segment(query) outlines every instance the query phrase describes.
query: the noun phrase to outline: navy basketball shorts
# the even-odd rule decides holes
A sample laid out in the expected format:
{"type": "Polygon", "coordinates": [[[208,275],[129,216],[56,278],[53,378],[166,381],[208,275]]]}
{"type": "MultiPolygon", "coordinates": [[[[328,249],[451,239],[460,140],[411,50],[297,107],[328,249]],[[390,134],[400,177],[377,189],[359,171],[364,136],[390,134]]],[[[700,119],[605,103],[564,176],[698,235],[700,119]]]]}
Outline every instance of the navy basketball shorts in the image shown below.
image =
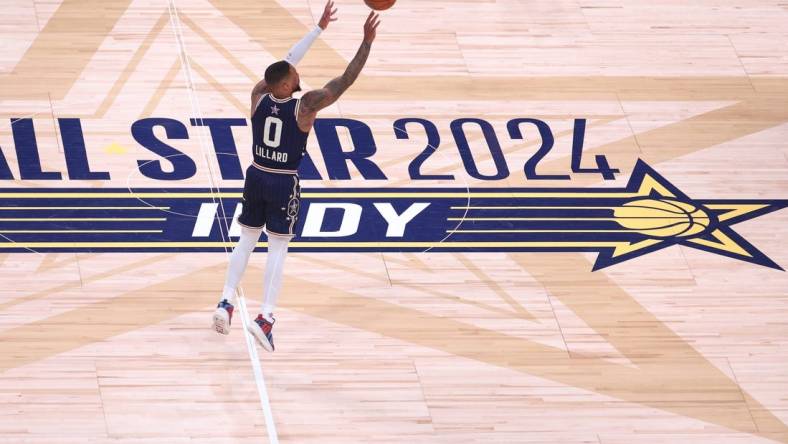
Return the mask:
{"type": "Polygon", "coordinates": [[[294,235],[300,204],[300,186],[298,176],[294,174],[280,174],[265,172],[251,165],[246,171],[246,175],[243,194],[242,211],[238,219],[239,224],[248,228],[257,229],[265,227],[267,232],[276,235],[290,236],[294,235]]]}

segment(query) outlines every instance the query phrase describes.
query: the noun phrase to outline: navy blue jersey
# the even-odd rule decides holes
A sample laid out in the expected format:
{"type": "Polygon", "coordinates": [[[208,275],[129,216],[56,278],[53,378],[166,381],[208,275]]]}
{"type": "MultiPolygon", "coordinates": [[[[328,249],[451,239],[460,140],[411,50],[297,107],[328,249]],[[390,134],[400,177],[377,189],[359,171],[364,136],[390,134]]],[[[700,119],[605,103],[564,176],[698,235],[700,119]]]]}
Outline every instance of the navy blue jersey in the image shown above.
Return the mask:
{"type": "Polygon", "coordinates": [[[263,95],[252,116],[253,147],[254,163],[261,167],[273,170],[291,172],[296,171],[306,151],[306,144],[309,133],[301,130],[297,123],[297,115],[300,99],[293,98],[285,99],[278,99],[269,93],[263,95]]]}

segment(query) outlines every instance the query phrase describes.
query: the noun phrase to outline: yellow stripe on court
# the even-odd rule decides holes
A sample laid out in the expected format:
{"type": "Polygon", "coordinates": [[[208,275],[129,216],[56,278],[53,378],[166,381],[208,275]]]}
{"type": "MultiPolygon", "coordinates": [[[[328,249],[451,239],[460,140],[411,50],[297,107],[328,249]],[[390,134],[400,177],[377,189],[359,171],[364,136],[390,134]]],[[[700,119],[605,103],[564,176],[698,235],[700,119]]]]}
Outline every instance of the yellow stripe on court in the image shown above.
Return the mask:
{"type": "Polygon", "coordinates": [[[475,233],[473,234],[486,233],[500,234],[503,233],[635,233],[639,231],[635,230],[527,230],[512,229],[508,230],[446,230],[446,233],[475,233]]]}
{"type": "Polygon", "coordinates": [[[105,234],[128,233],[162,233],[164,230],[0,230],[0,234],[56,234],[60,233],[67,234],[83,234],[87,233],[92,234],[105,234]]]}
{"type": "MultiPolygon", "coordinates": [[[[555,218],[535,217],[531,218],[523,217],[505,217],[497,218],[491,217],[469,218],[459,218],[455,217],[446,219],[449,221],[616,221],[624,219],[649,220],[655,219],[660,220],[673,220],[686,221],[688,217],[684,216],[676,217],[669,216],[661,217],[616,217],[612,218],[608,217],[592,218],[579,218],[573,217],[555,218]]],[[[704,220],[708,220],[708,217],[697,217],[693,219],[704,220]]]]}
{"type": "MultiPolygon", "coordinates": [[[[309,193],[302,193],[301,198],[406,198],[410,197],[423,198],[552,198],[558,197],[567,198],[633,197],[639,196],[639,193],[624,192],[517,192],[376,192],[353,192],[309,193]]],[[[73,192],[57,193],[0,193],[0,198],[42,199],[73,198],[93,198],[97,199],[116,198],[138,198],[142,199],[167,198],[177,199],[190,198],[242,198],[242,192],[221,192],[217,193],[201,192],[166,193],[159,192],[131,193],[108,192],[104,193],[77,193],[73,192]]]]}
{"type": "Polygon", "coordinates": [[[582,210],[593,209],[612,210],[619,207],[617,206],[453,206],[449,209],[456,210],[530,210],[532,209],[537,210],[561,210],[565,209],[572,210],[582,210]]]}
{"type": "Polygon", "coordinates": [[[139,222],[162,221],[166,221],[166,218],[0,218],[0,222],[79,222],[139,222]]]}
{"type": "Polygon", "coordinates": [[[123,198],[127,199],[144,198],[240,198],[242,193],[205,193],[197,192],[169,193],[156,192],[136,193],[110,192],[99,192],[95,193],[75,192],[53,193],[54,192],[34,193],[22,193],[14,192],[12,193],[0,193],[0,198],[28,199],[89,198],[101,199],[114,198],[123,198]]]}
{"type": "MultiPolygon", "coordinates": [[[[468,248],[478,247],[487,248],[509,248],[513,247],[532,248],[593,248],[616,247],[630,244],[626,242],[486,242],[299,242],[290,242],[290,247],[317,248],[427,248],[433,247],[468,248]]],[[[209,248],[234,247],[236,242],[17,242],[15,243],[0,243],[0,249],[5,248],[126,248],[209,248]]],[[[266,247],[268,242],[258,242],[257,247],[266,247]]]]}
{"type": "Polygon", "coordinates": [[[76,207],[57,207],[37,206],[35,207],[27,206],[25,207],[0,207],[0,210],[170,210],[170,207],[137,206],[131,207],[104,207],[98,206],[76,207]]]}

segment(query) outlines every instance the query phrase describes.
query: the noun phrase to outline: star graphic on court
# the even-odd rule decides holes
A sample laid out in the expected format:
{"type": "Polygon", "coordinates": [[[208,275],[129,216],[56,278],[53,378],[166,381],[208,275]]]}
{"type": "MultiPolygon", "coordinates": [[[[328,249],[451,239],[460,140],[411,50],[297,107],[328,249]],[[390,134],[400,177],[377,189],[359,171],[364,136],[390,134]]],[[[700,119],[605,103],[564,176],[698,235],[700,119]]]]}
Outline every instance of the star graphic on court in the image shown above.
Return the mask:
{"type": "Polygon", "coordinates": [[[275,104],[271,109],[271,113],[274,115],[278,115],[279,113],[279,109],[275,104]]]}
{"type": "Polygon", "coordinates": [[[475,193],[474,206],[453,206],[446,221],[451,237],[448,243],[471,245],[477,248],[502,249],[513,251],[595,251],[599,253],[593,269],[598,270],[675,245],[680,245],[780,270],[780,266],[733,230],[733,225],[788,207],[788,200],[770,199],[736,199],[718,200],[694,199],[682,192],[643,161],[639,159],[625,188],[557,188],[543,189],[531,188],[509,189],[501,193],[477,190],[466,191],[466,195],[475,193]]]}
{"type": "Polygon", "coordinates": [[[613,220],[623,227],[643,236],[610,249],[602,250],[593,269],[602,268],[673,245],[681,245],[776,269],[783,269],[732,229],[733,225],[788,207],[788,200],[758,199],[732,199],[720,200],[694,199],[689,197],[642,161],[638,161],[627,188],[638,196],[627,208],[620,206],[613,214],[613,220]],[[659,229],[644,229],[642,224],[652,224],[655,219],[653,212],[660,202],[668,209],[676,212],[669,225],[659,229]],[[675,232],[667,234],[671,229],[675,232]]]}

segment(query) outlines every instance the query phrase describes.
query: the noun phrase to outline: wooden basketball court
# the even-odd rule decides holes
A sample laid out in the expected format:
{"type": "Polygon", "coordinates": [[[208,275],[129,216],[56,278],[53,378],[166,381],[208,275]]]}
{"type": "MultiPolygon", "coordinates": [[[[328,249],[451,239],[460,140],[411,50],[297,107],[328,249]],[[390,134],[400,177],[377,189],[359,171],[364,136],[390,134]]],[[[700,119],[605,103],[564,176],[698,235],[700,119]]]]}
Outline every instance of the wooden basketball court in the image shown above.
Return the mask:
{"type": "MultiPolygon", "coordinates": [[[[441,221],[458,221],[426,241],[418,236],[438,226],[415,219],[399,240],[333,237],[318,245],[305,238],[289,254],[276,325],[277,351],[272,354],[249,346],[238,316],[229,337],[208,328],[222,285],[233,232],[218,222],[204,238],[191,230],[198,211],[222,193],[231,201],[243,185],[234,161],[245,168],[250,163],[249,92],[267,68],[314,26],[324,6],[320,0],[5,0],[0,21],[0,347],[0,443],[597,443],[788,443],[788,276],[778,268],[788,266],[788,8],[780,1],[714,2],[455,0],[401,0],[385,14],[368,62],[358,81],[339,102],[319,115],[336,125],[308,143],[317,176],[304,178],[305,202],[353,195],[366,201],[358,233],[387,233],[384,219],[368,223],[366,210],[378,199],[413,199],[437,207],[444,197],[457,200],[441,221]],[[607,227],[553,232],[550,225],[538,229],[488,230],[474,205],[566,205],[582,211],[623,194],[633,198],[689,202],[680,230],[667,234],[639,226],[616,229],[639,242],[608,238],[607,227]],[[573,165],[573,145],[584,128],[580,169],[573,165]],[[358,162],[341,157],[371,145],[377,150],[358,162]],[[702,220],[715,225],[697,236],[688,231],[702,220]],[[228,119],[223,127],[199,124],[206,119],[228,119]],[[95,205],[103,205],[101,215],[80,213],[95,205]],[[171,228],[189,238],[166,238],[171,228]]],[[[357,49],[367,8],[361,0],[337,0],[338,16],[298,66],[304,91],[315,88],[341,73],[357,49]]],[[[260,310],[265,242],[253,256],[242,285],[250,315],[260,310]]],[[[325,230],[338,230],[341,222],[326,220],[325,230]]]]}

